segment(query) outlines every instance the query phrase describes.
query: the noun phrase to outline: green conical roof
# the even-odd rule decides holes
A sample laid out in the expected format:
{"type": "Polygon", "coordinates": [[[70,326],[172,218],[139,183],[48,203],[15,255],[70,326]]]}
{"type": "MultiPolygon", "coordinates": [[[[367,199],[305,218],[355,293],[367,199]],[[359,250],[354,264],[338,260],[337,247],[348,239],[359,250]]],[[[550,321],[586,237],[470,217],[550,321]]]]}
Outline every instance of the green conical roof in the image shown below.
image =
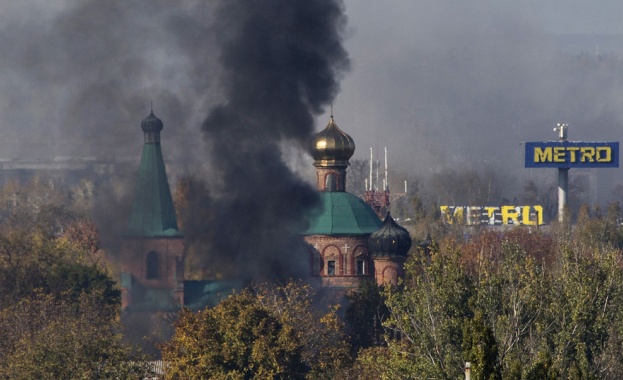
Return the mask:
{"type": "Polygon", "coordinates": [[[178,229],[175,211],[169,186],[159,140],[159,136],[147,136],[147,134],[159,134],[159,131],[145,131],[146,135],[138,175],[138,179],[131,216],[128,225],[128,233],[133,236],[148,237],[170,237],[181,236],[178,229]]]}
{"type": "Polygon", "coordinates": [[[370,234],[380,229],[383,224],[371,207],[361,199],[347,192],[319,192],[322,203],[322,207],[313,214],[310,223],[310,228],[303,235],[363,235],[370,234]]]}

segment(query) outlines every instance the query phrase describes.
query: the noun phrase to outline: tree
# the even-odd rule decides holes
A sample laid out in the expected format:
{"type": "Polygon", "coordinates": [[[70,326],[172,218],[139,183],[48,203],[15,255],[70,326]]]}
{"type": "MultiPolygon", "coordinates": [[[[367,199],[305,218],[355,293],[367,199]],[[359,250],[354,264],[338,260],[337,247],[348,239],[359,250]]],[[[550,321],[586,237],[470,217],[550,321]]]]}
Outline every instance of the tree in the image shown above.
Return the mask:
{"type": "Polygon", "coordinates": [[[178,181],[174,195],[174,200],[179,228],[183,231],[185,238],[185,271],[187,279],[194,279],[217,278],[234,273],[234,269],[228,261],[209,253],[215,238],[212,226],[214,222],[213,203],[206,182],[192,176],[185,176],[178,181]]]}
{"type": "Polygon", "coordinates": [[[383,342],[384,329],[382,325],[389,313],[381,294],[381,289],[374,280],[362,281],[357,290],[348,296],[349,304],[345,314],[345,318],[347,325],[347,330],[352,350],[355,353],[363,348],[381,345],[383,342]]]}
{"type": "Polygon", "coordinates": [[[208,308],[196,313],[184,309],[175,324],[175,332],[171,340],[162,346],[163,359],[168,362],[166,378],[173,379],[249,379],[253,378],[302,379],[307,370],[301,359],[302,346],[296,337],[296,333],[290,326],[284,325],[257,302],[252,293],[248,290],[229,297],[213,308],[208,308]]]}
{"type": "Polygon", "coordinates": [[[601,240],[603,236],[585,237],[578,225],[574,235],[545,235],[519,227],[503,234],[485,233],[473,235],[465,242],[446,239],[428,255],[422,253],[413,255],[407,262],[404,288],[387,288],[382,291],[390,314],[384,324],[389,334],[385,335],[387,347],[374,347],[361,351],[354,367],[366,378],[409,378],[426,377],[449,379],[460,377],[464,361],[472,362],[472,378],[477,379],[623,379],[623,354],[620,349],[623,344],[623,268],[619,250],[601,240]]]}
{"type": "Polygon", "coordinates": [[[315,293],[311,286],[300,281],[289,280],[285,285],[271,284],[259,284],[252,287],[259,303],[279,319],[282,324],[289,326],[293,329],[302,346],[302,361],[310,369],[307,378],[314,379],[336,378],[342,369],[351,364],[350,349],[344,329],[344,325],[337,314],[338,306],[333,306],[324,314],[313,305],[315,293]]]}
{"type": "Polygon", "coordinates": [[[78,299],[60,298],[50,294],[35,293],[0,311],[0,378],[21,379],[134,379],[144,377],[150,373],[144,358],[130,346],[123,343],[116,317],[117,307],[101,302],[103,297],[96,293],[82,293],[78,299]]]}
{"type": "Polygon", "coordinates": [[[163,359],[169,362],[167,378],[184,379],[239,379],[262,378],[289,379],[322,379],[343,377],[341,371],[350,365],[349,349],[339,320],[334,309],[323,315],[316,312],[312,305],[313,291],[308,285],[297,282],[290,282],[284,285],[259,284],[227,298],[214,308],[208,308],[195,313],[184,309],[175,325],[175,331],[172,339],[161,346],[163,359]]]}
{"type": "Polygon", "coordinates": [[[82,210],[74,209],[68,200],[52,190],[47,194],[40,181],[23,187],[13,184],[0,190],[0,378],[23,379],[43,378],[84,379],[132,379],[145,376],[148,372],[141,363],[146,361],[132,347],[123,343],[118,322],[120,291],[112,279],[102,259],[97,232],[82,210]]]}

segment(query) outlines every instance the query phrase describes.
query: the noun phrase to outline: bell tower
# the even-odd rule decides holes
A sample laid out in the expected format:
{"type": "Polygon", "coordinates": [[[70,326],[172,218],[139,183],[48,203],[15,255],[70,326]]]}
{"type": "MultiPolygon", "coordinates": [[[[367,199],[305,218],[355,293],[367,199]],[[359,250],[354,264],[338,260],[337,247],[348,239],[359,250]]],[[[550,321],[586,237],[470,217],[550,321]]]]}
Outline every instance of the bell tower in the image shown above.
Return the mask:
{"type": "Polygon", "coordinates": [[[183,236],[178,228],[174,206],[169,186],[160,144],[160,133],[163,129],[163,122],[154,115],[153,111],[142,121],[141,126],[144,133],[144,142],[132,208],[122,246],[122,308],[146,310],[159,310],[176,309],[183,305],[184,297],[184,253],[183,236]]]}
{"type": "Polygon", "coordinates": [[[349,164],[349,159],[354,154],[355,146],[353,139],[339,128],[331,115],[329,123],[322,131],[317,134],[312,142],[311,153],[314,160],[314,165],[317,169],[317,190],[322,191],[345,192],[346,170],[349,164]]]}

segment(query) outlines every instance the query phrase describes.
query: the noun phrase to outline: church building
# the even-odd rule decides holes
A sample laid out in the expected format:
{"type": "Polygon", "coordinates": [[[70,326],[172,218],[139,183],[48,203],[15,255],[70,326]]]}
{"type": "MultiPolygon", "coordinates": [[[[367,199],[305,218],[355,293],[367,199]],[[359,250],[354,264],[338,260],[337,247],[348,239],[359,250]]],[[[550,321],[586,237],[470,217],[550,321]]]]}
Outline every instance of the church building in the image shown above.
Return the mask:
{"type": "Polygon", "coordinates": [[[411,239],[407,231],[396,224],[388,212],[383,223],[372,208],[360,198],[345,191],[346,169],[355,150],[354,140],[339,128],[331,115],[328,125],[314,137],[310,149],[316,169],[316,184],[322,203],[322,209],[312,216],[310,228],[304,233],[305,239],[311,246],[310,263],[312,275],[320,278],[322,286],[342,288],[355,288],[362,279],[375,278],[378,284],[387,283],[396,284],[403,271],[403,265],[411,244],[411,239]]]}

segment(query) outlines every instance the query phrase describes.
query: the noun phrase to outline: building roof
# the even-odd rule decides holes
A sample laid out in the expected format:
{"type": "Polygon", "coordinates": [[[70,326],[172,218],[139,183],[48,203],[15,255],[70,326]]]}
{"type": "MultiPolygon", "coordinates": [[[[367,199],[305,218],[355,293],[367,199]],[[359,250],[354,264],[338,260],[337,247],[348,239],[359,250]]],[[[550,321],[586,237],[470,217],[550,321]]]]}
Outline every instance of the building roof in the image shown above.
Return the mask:
{"type": "Polygon", "coordinates": [[[410,236],[407,230],[396,223],[389,213],[388,213],[383,223],[382,228],[370,235],[368,242],[368,250],[373,257],[406,257],[412,243],[410,236]]]}
{"type": "Polygon", "coordinates": [[[177,223],[175,211],[169,186],[159,140],[159,139],[144,143],[138,175],[138,180],[132,210],[128,225],[128,232],[130,236],[149,237],[177,237],[181,236],[177,223]]]}
{"type": "Polygon", "coordinates": [[[322,203],[322,208],[316,211],[312,216],[310,222],[310,226],[304,235],[366,235],[378,230],[382,226],[382,222],[368,204],[359,198],[347,192],[322,192],[318,194],[322,203]]]}
{"type": "Polygon", "coordinates": [[[153,109],[150,114],[141,122],[141,127],[144,132],[149,132],[156,133],[162,131],[163,127],[163,125],[162,121],[153,114],[153,109]]]}
{"type": "Polygon", "coordinates": [[[348,161],[355,151],[355,143],[351,136],[341,130],[334,121],[333,116],[331,116],[330,121],[324,129],[315,135],[311,143],[310,152],[315,161],[313,162],[316,167],[348,166],[348,161]]]}

